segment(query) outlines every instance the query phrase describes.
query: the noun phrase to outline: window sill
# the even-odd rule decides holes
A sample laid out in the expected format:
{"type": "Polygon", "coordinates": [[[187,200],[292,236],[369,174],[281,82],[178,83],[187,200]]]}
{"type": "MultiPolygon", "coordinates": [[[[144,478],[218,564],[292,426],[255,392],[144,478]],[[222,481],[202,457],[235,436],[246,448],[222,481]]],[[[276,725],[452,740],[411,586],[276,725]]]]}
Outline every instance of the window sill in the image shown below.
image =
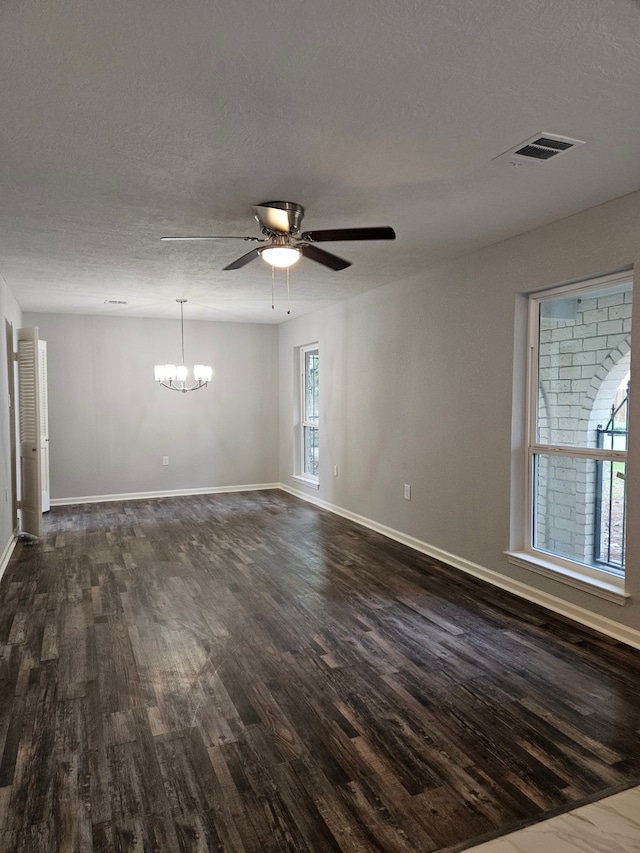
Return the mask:
{"type": "Polygon", "coordinates": [[[623,578],[615,576],[603,571],[593,570],[593,574],[589,572],[589,567],[567,561],[566,565],[548,560],[541,554],[525,551],[506,551],[506,555],[510,564],[536,573],[602,598],[619,605],[624,605],[630,596],[625,591],[623,578]]]}
{"type": "Polygon", "coordinates": [[[318,489],[320,485],[319,480],[313,479],[302,475],[292,474],[291,478],[307,486],[318,489]]]}

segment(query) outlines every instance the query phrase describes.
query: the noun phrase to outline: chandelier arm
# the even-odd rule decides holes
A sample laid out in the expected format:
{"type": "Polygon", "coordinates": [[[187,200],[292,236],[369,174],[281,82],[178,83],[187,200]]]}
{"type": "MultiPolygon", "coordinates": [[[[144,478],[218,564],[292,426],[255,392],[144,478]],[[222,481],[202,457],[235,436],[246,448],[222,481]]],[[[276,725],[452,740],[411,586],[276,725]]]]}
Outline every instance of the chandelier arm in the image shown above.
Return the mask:
{"type": "Polygon", "coordinates": [[[167,382],[159,382],[159,385],[168,389],[177,391],[185,393],[190,391],[197,390],[204,387],[208,386],[208,381],[198,380],[194,385],[190,386],[181,386],[174,384],[174,380],[170,380],[167,382]]]}

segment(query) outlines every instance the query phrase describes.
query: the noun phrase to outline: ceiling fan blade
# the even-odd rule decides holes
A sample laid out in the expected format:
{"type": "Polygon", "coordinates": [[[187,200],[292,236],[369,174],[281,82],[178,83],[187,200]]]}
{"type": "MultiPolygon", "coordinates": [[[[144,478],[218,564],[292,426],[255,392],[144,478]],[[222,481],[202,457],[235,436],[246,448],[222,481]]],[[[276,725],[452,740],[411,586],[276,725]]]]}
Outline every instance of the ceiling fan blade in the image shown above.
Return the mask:
{"type": "Polygon", "coordinates": [[[285,233],[290,233],[290,222],[287,210],[268,206],[254,205],[253,208],[260,224],[273,231],[285,233]]]}
{"type": "Polygon", "coordinates": [[[259,256],[261,249],[259,248],[255,248],[223,268],[225,270],[233,270],[241,268],[259,256]]]}
{"type": "Polygon", "coordinates": [[[299,249],[303,256],[307,258],[337,271],[344,269],[351,266],[351,262],[342,259],[333,254],[326,251],[310,245],[303,245],[299,244],[295,247],[299,249]]]}
{"type": "Polygon", "coordinates": [[[352,228],[308,231],[301,234],[301,239],[309,241],[313,243],[318,242],[355,240],[393,240],[396,236],[394,229],[390,227],[372,227],[370,228],[352,228]]]}
{"type": "Polygon", "coordinates": [[[200,241],[223,240],[238,240],[258,242],[264,242],[262,238],[249,236],[237,236],[218,235],[214,236],[187,236],[183,237],[179,236],[160,237],[160,241],[200,241]]]}

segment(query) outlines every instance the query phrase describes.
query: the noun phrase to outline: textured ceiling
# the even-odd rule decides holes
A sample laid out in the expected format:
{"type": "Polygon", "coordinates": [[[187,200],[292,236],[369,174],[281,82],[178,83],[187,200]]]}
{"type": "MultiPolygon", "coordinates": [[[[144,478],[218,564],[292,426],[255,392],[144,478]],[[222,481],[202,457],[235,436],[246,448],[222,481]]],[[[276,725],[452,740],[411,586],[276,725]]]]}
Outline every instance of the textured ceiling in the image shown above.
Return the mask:
{"type": "Polygon", "coordinates": [[[233,273],[221,268],[251,247],[243,242],[165,244],[161,235],[212,234],[259,235],[250,205],[272,199],[294,200],[307,208],[303,228],[392,225],[399,236],[395,242],[325,244],[326,248],[353,261],[351,268],[337,273],[304,259],[291,272],[291,314],[295,316],[416,273],[443,261],[640,188],[639,130],[640,6],[630,0],[404,0],[245,0],[238,2],[207,0],[4,0],[0,9],[0,271],[24,310],[177,317],[176,297],[188,297],[187,317],[214,320],[280,322],[287,318],[284,273],[276,277],[276,310],[270,310],[271,270],[261,260],[233,273]],[[512,167],[498,155],[542,130],[585,140],[587,144],[543,166],[512,167]],[[107,298],[128,300],[126,308],[104,305],[107,298]]]}

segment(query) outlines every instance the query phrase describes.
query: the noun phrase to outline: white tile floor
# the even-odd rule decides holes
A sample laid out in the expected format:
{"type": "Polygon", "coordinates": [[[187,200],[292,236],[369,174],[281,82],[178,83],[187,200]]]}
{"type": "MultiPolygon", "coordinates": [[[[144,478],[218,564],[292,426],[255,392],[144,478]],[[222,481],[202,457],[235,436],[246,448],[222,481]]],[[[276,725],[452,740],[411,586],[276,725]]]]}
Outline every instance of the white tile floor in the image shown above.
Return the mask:
{"type": "Polygon", "coordinates": [[[640,787],[636,787],[602,800],[486,843],[468,849],[466,853],[640,853],[640,787]]]}

